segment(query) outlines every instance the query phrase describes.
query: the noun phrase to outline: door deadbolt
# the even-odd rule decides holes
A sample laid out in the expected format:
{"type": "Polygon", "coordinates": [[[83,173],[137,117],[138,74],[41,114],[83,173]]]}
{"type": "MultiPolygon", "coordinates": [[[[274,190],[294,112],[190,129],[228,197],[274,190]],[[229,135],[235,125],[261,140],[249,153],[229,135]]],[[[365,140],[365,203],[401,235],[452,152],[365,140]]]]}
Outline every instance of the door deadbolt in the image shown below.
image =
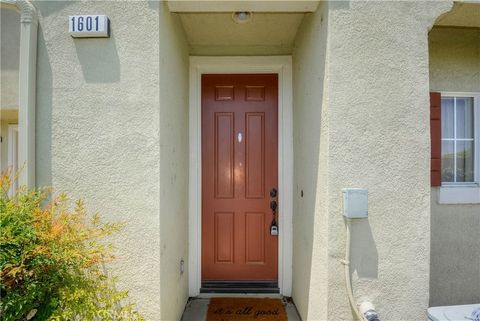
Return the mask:
{"type": "Polygon", "coordinates": [[[272,188],[270,192],[270,196],[271,198],[275,198],[277,195],[277,190],[276,188],[272,188]]]}
{"type": "Polygon", "coordinates": [[[271,200],[270,207],[271,208],[273,212],[275,212],[277,208],[277,202],[273,200],[272,202],[271,200]]]}

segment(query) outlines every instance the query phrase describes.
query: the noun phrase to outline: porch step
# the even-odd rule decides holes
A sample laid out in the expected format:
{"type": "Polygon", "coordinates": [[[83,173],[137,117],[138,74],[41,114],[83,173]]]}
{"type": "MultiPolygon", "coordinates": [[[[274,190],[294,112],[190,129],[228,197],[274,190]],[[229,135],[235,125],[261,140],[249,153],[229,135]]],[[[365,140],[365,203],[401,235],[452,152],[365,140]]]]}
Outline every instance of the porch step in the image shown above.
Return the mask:
{"type": "Polygon", "coordinates": [[[202,282],[202,285],[200,289],[200,293],[279,293],[278,283],[269,281],[266,282],[262,281],[234,281],[236,282],[228,281],[209,281],[207,282],[202,282]]]}

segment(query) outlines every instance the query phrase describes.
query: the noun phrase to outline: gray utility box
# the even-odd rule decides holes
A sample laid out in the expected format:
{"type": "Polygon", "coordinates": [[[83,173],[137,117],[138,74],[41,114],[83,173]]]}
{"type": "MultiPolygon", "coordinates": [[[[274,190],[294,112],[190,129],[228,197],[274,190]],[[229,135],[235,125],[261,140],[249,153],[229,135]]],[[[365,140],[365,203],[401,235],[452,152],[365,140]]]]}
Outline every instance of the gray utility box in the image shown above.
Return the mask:
{"type": "Polygon", "coordinates": [[[368,190],[359,188],[346,188],[342,190],[343,196],[343,215],[347,218],[353,219],[356,218],[368,218],[368,190]]]}

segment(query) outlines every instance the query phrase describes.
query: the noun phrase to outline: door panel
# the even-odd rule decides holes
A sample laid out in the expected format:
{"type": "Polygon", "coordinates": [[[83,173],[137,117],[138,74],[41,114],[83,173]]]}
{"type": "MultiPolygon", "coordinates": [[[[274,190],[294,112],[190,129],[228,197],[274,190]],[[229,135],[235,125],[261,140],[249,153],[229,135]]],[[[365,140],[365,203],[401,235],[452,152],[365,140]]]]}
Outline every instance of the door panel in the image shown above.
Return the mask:
{"type": "Polygon", "coordinates": [[[246,190],[245,194],[247,198],[264,198],[265,194],[265,183],[264,185],[265,177],[265,137],[264,132],[265,126],[264,117],[264,113],[246,113],[245,135],[246,157],[245,165],[246,175],[245,180],[246,190]]]}
{"type": "Polygon", "coordinates": [[[215,198],[234,198],[234,113],[229,113],[215,113],[215,131],[214,135],[215,139],[215,149],[214,153],[215,171],[214,175],[215,177],[215,198]]]}
{"type": "Polygon", "coordinates": [[[246,264],[265,264],[265,250],[264,241],[265,217],[265,213],[246,213],[245,217],[246,219],[246,264]]]}
{"type": "Polygon", "coordinates": [[[234,212],[228,213],[215,213],[215,245],[214,243],[215,251],[215,264],[233,264],[234,260],[234,212]]]}
{"type": "Polygon", "coordinates": [[[277,132],[278,78],[276,74],[244,74],[240,75],[202,75],[202,281],[268,280],[276,281],[278,274],[278,237],[270,235],[270,228],[273,217],[270,207],[270,189],[278,187],[278,136],[277,132]]]}

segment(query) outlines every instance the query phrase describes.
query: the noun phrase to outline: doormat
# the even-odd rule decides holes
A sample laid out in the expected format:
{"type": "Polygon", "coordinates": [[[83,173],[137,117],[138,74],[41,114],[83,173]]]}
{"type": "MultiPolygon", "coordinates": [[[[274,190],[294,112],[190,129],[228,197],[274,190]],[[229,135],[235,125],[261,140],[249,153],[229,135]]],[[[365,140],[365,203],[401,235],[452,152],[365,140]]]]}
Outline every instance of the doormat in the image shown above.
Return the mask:
{"type": "Polygon", "coordinates": [[[287,316],[284,304],[281,299],[265,298],[244,298],[232,297],[230,298],[211,298],[208,308],[208,311],[206,321],[228,321],[232,320],[237,321],[245,321],[249,320],[260,321],[287,321],[287,316]]]}

